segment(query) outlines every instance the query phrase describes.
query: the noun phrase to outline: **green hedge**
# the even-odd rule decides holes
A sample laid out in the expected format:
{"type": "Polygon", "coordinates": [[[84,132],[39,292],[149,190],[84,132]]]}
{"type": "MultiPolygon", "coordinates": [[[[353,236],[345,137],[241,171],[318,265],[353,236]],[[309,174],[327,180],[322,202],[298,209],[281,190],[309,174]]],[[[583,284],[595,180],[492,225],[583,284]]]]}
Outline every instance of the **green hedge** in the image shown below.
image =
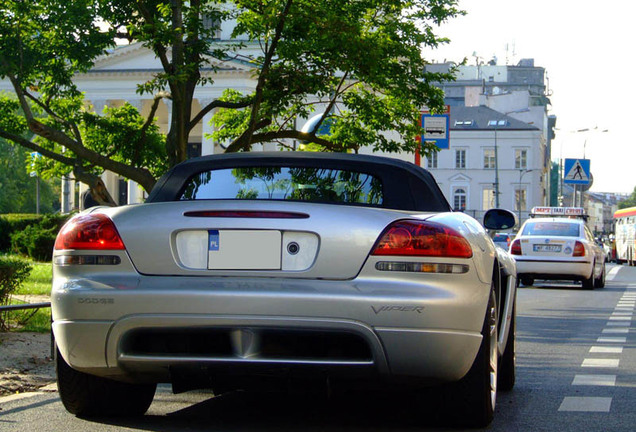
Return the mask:
{"type": "Polygon", "coordinates": [[[0,251],[9,251],[20,254],[27,255],[35,260],[42,261],[47,261],[51,259],[55,238],[57,233],[69,217],[69,215],[52,214],[44,215],[22,214],[8,214],[6,215],[0,215],[0,251]]]}
{"type": "MultiPolygon", "coordinates": [[[[29,275],[33,267],[30,262],[21,257],[13,255],[0,255],[0,305],[5,305],[9,304],[12,295],[16,292],[19,287],[29,275]]],[[[8,327],[5,317],[6,313],[0,313],[0,330],[6,331],[8,327]]]]}

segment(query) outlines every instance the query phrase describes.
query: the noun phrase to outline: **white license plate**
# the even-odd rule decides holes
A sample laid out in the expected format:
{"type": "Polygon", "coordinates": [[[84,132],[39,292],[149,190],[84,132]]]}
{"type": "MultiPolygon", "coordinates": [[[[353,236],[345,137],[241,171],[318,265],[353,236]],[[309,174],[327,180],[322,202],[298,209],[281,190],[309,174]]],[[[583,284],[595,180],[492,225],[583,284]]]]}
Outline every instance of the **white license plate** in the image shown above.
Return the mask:
{"type": "Polygon", "coordinates": [[[272,230],[208,230],[208,269],[215,270],[279,270],[281,266],[281,252],[282,236],[280,231],[272,230]]]}
{"type": "Polygon", "coordinates": [[[533,245],[533,251],[536,252],[561,252],[561,245],[535,245],[537,244],[533,245]]]}

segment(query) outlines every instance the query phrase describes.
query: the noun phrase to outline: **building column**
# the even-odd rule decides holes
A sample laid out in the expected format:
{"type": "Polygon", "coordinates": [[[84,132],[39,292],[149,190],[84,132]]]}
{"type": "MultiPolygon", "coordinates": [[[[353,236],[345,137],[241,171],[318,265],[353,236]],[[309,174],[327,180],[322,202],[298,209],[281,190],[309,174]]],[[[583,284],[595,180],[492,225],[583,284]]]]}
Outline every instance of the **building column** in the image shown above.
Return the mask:
{"type": "Polygon", "coordinates": [[[94,113],[98,115],[103,115],[103,112],[104,108],[108,105],[108,101],[104,99],[98,99],[94,100],[91,100],[91,103],[93,106],[94,113]]]}
{"type": "Polygon", "coordinates": [[[172,111],[173,104],[172,100],[167,98],[163,98],[162,100],[165,105],[166,105],[167,109],[167,118],[166,123],[169,129],[169,127],[171,123],[172,111]]]}
{"type": "Polygon", "coordinates": [[[71,212],[73,208],[74,187],[74,183],[72,179],[67,176],[63,176],[61,184],[61,214],[67,214],[71,212]]]}
{"type": "Polygon", "coordinates": [[[135,204],[143,202],[143,197],[139,185],[134,181],[128,179],[127,186],[127,190],[128,204],[135,204]]]}
{"type": "MultiPolygon", "coordinates": [[[[203,116],[202,123],[201,150],[201,155],[209,155],[215,153],[215,143],[213,139],[210,135],[214,132],[214,128],[211,122],[212,116],[215,114],[216,110],[212,110],[203,116]]],[[[198,100],[201,108],[203,108],[210,104],[214,100],[210,98],[199,98],[198,100]]]]}
{"type": "MultiPolygon", "coordinates": [[[[143,202],[139,188],[139,184],[134,181],[128,180],[126,185],[127,189],[127,204],[135,204],[143,202]]],[[[145,99],[131,99],[125,101],[138,110],[138,114],[142,115],[145,99]]]]}

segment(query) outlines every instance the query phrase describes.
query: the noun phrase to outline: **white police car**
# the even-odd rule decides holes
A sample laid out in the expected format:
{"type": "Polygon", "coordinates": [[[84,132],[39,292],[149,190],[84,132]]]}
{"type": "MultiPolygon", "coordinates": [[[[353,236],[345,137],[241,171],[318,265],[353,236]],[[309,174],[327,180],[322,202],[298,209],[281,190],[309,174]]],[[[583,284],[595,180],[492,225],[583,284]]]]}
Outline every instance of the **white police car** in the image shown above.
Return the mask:
{"type": "Polygon", "coordinates": [[[602,249],[595,241],[591,232],[585,223],[586,217],[583,208],[573,207],[534,207],[531,214],[532,218],[525,222],[510,247],[510,252],[516,261],[518,277],[523,285],[532,285],[535,279],[566,280],[581,281],[585,289],[602,288],[605,284],[605,257],[602,249]]]}

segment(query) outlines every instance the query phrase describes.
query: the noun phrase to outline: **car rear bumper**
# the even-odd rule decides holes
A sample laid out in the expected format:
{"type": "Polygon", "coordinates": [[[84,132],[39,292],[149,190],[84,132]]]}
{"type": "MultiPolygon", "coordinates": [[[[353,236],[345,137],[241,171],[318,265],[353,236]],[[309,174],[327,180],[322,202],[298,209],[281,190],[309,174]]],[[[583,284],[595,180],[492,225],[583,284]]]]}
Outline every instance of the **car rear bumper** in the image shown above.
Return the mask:
{"type": "Polygon", "coordinates": [[[235,373],[256,366],[287,369],[310,367],[327,371],[360,370],[386,378],[414,377],[432,381],[455,381],[465,375],[472,364],[481,343],[481,329],[490,286],[481,282],[473,275],[466,275],[463,282],[440,275],[429,275],[426,283],[421,279],[395,280],[393,285],[371,279],[357,279],[349,281],[325,281],[281,280],[178,278],[167,282],[166,278],[140,277],[136,282],[121,280],[112,285],[86,280],[75,280],[70,290],[68,281],[59,278],[54,286],[52,300],[55,338],[62,355],[73,368],[92,374],[123,380],[169,382],[173,368],[194,366],[208,368],[232,367],[235,373]]]}
{"type": "Polygon", "coordinates": [[[172,368],[195,367],[208,369],[232,367],[234,374],[259,366],[270,370],[311,368],[327,372],[355,370],[387,379],[405,377],[413,377],[434,382],[459,380],[469,369],[481,344],[481,335],[477,333],[450,331],[394,328],[370,328],[354,321],[316,321],[288,319],[225,317],[204,316],[196,317],[154,316],[134,316],[114,323],[61,321],[54,323],[54,333],[62,354],[75,369],[109,378],[139,381],[170,382],[172,368]],[[139,328],[154,331],[158,334],[178,334],[182,331],[190,335],[182,350],[167,349],[163,346],[145,351],[138,346],[131,345],[131,335],[139,328]],[[227,336],[227,346],[213,347],[208,351],[202,350],[200,346],[213,339],[211,334],[227,336]],[[288,343],[272,348],[277,342],[270,335],[277,334],[288,343]],[[357,348],[341,344],[347,340],[356,342],[357,348]],[[319,346],[309,344],[320,340],[319,346]]]}
{"type": "Polygon", "coordinates": [[[580,262],[550,260],[526,259],[515,258],[516,262],[517,272],[518,276],[528,276],[538,278],[570,279],[579,280],[589,278],[592,273],[592,262],[578,261],[580,262]]]}

